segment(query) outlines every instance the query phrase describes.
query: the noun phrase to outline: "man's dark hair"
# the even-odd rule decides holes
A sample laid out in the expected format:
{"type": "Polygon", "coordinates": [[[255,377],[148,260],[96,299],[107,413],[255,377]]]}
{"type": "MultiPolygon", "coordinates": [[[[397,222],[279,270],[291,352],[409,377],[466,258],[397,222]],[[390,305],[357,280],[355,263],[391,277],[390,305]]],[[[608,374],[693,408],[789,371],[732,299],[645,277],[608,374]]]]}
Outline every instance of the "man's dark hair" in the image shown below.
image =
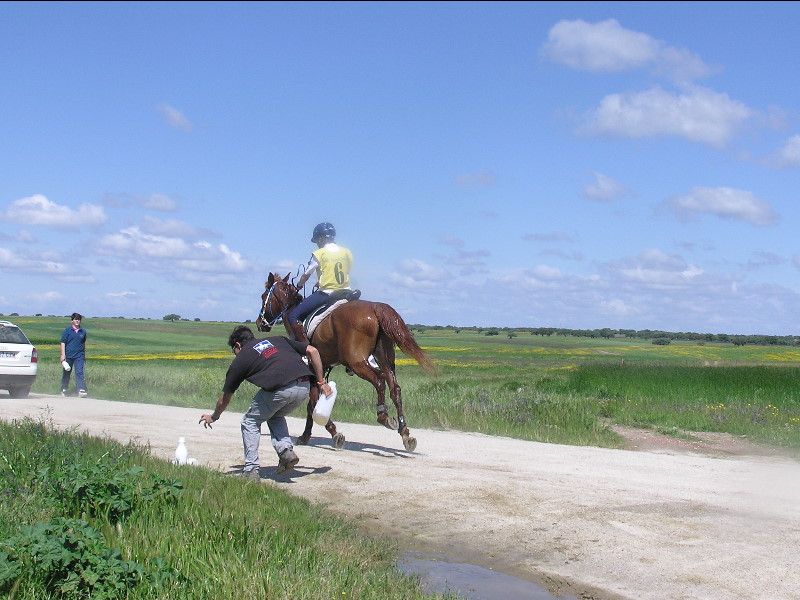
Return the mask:
{"type": "Polygon", "coordinates": [[[75,312],[72,314],[70,318],[72,320],[74,319],[83,320],[83,316],[79,313],[75,312]]]}
{"type": "Polygon", "coordinates": [[[241,325],[237,326],[229,336],[228,344],[232,349],[236,343],[242,344],[248,340],[255,338],[251,330],[247,326],[241,325]]]}

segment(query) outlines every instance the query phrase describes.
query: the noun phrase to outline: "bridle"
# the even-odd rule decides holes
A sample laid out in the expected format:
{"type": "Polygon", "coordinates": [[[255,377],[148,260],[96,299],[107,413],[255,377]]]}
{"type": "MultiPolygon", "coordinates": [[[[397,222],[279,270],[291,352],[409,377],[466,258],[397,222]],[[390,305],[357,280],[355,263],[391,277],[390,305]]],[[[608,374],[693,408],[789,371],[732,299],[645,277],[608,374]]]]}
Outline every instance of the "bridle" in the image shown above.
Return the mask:
{"type": "Polygon", "coordinates": [[[266,328],[261,331],[269,331],[272,327],[289,309],[291,305],[287,298],[281,301],[276,292],[276,286],[280,283],[286,282],[279,280],[274,282],[266,292],[265,296],[259,316],[259,320],[266,328]],[[275,312],[272,307],[272,300],[275,300],[279,307],[282,303],[285,306],[279,312],[275,312]]]}

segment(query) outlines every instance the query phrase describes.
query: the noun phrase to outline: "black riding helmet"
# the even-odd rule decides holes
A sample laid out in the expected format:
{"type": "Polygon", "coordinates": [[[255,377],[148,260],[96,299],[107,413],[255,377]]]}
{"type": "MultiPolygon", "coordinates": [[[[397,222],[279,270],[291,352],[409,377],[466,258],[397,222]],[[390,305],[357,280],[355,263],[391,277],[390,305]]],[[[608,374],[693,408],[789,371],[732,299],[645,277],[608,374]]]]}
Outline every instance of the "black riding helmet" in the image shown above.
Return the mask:
{"type": "Polygon", "coordinates": [[[327,222],[324,222],[319,224],[314,228],[311,240],[314,244],[321,238],[328,238],[332,240],[335,238],[336,234],[335,228],[332,224],[327,222]]]}

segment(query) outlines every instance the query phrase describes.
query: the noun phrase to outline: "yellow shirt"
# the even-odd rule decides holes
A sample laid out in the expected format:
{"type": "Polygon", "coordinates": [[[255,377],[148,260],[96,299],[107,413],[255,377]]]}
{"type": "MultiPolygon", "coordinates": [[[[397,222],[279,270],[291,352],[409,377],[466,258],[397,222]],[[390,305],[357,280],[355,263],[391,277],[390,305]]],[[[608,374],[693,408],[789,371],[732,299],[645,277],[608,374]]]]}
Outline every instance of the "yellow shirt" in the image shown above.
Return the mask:
{"type": "Polygon", "coordinates": [[[349,272],[352,264],[352,256],[349,250],[334,243],[330,243],[312,253],[312,255],[318,263],[317,272],[319,284],[319,289],[323,291],[330,291],[350,288],[349,272]]]}

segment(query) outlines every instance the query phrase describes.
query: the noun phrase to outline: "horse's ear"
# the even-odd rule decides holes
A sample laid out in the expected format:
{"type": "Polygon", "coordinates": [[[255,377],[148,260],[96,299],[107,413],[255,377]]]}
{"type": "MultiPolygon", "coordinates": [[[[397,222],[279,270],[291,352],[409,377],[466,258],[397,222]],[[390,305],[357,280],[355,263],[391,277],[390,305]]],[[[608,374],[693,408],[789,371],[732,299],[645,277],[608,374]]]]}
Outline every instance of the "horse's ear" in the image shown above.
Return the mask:
{"type": "Polygon", "coordinates": [[[268,276],[268,279],[265,287],[269,287],[274,283],[275,279],[275,277],[273,273],[271,271],[268,276]]]}
{"type": "Polygon", "coordinates": [[[283,279],[284,282],[287,282],[290,276],[291,272],[289,273],[287,273],[287,274],[283,279]]]}

